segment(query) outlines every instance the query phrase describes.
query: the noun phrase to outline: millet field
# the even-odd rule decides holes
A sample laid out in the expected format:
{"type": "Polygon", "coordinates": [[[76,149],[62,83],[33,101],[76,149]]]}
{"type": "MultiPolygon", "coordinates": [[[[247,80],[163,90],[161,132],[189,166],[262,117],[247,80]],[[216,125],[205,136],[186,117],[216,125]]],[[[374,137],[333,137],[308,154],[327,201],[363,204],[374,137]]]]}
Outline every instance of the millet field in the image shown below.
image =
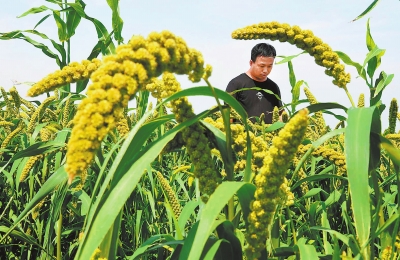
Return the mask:
{"type": "MultiPolygon", "coordinates": [[[[25,40],[27,48],[38,49],[57,63],[59,70],[46,72],[47,76],[31,85],[27,92],[15,86],[7,90],[0,85],[0,259],[144,259],[195,260],[312,259],[400,259],[400,132],[396,126],[400,119],[397,100],[394,96],[389,104],[383,104],[381,96],[395,75],[379,70],[385,50],[378,47],[369,24],[365,27],[367,51],[364,62],[358,63],[342,51],[333,51],[330,45],[307,28],[282,21],[268,21],[242,27],[230,33],[233,41],[264,39],[275,44],[292,44],[315,61],[315,67],[323,67],[333,84],[325,88],[337,88],[346,93],[351,106],[345,106],[336,100],[319,102],[308,86],[297,80],[292,62],[298,56],[287,56],[279,62],[288,64],[292,100],[285,100],[283,112],[276,107],[273,112],[273,124],[265,124],[261,117],[251,122],[241,105],[230,94],[212,85],[212,67],[203,58],[201,51],[188,46],[183,38],[167,30],[142,35],[131,33],[122,37],[123,20],[120,16],[118,0],[106,0],[111,12],[112,31],[108,30],[101,21],[86,14],[84,1],[46,0],[43,5],[28,10],[20,16],[40,15],[34,29],[0,33],[0,40],[25,40]],[[71,60],[70,41],[82,20],[92,22],[99,40],[90,53],[78,61],[71,60]],[[349,67],[354,67],[365,84],[365,92],[357,97],[351,96],[349,67]],[[214,98],[217,105],[196,114],[188,97],[205,96],[214,98]],[[40,31],[40,24],[50,18],[58,31],[58,39],[52,39],[40,31]],[[183,89],[175,75],[186,75],[195,86],[183,89]],[[337,123],[334,127],[327,124],[323,116],[328,114],[335,117],[337,123]],[[24,97],[36,97],[44,94],[44,99],[31,101],[24,97]],[[46,44],[34,40],[32,36],[45,40],[46,44]],[[300,93],[304,93],[307,99],[300,99],[300,93]],[[386,109],[389,117],[381,116],[386,109]]],[[[353,22],[367,14],[378,4],[375,0],[353,22]]]]}

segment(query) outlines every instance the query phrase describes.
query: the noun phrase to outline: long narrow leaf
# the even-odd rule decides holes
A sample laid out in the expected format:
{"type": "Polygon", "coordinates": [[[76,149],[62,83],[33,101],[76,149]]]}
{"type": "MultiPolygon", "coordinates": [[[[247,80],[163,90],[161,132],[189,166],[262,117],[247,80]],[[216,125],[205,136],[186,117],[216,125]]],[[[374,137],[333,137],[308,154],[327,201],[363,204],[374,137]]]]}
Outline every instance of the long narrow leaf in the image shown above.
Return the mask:
{"type": "Polygon", "coordinates": [[[348,65],[354,66],[356,69],[360,77],[362,77],[365,81],[366,79],[366,73],[364,69],[363,71],[363,66],[360,64],[351,60],[351,59],[348,55],[343,52],[339,51],[335,51],[343,62],[348,65]]]}
{"type": "MultiPolygon", "coordinates": [[[[135,188],[147,166],[154,160],[169,141],[173,139],[177,132],[190,125],[196,122],[200,119],[208,115],[211,111],[206,111],[191,119],[179,125],[168,132],[155,142],[151,143],[140,152],[136,149],[127,149],[132,147],[130,143],[125,142],[119,153],[120,159],[115,161],[114,168],[110,169],[109,175],[116,177],[112,181],[109,191],[96,200],[102,201],[93,208],[95,213],[85,233],[85,236],[77,253],[77,259],[89,259],[94,251],[100,243],[113,223],[119,211],[135,188]],[[133,163],[122,164],[120,160],[125,156],[130,160],[134,159],[133,163]],[[110,211],[111,207],[115,210],[110,211]]],[[[153,131],[145,131],[136,133],[144,143],[148,138],[144,134],[150,135],[153,131]]]]}
{"type": "Polygon", "coordinates": [[[72,9],[72,10],[69,11],[67,15],[66,27],[67,31],[67,39],[71,38],[75,33],[75,31],[81,20],[81,17],[79,13],[72,9]]]}
{"type": "Polygon", "coordinates": [[[46,6],[43,5],[39,7],[34,7],[30,9],[22,14],[18,16],[17,17],[17,18],[21,18],[30,14],[34,14],[46,11],[48,10],[52,10],[52,9],[46,6]]]}
{"type": "Polygon", "coordinates": [[[58,65],[61,65],[61,61],[59,57],[55,53],[50,50],[48,46],[45,45],[34,40],[28,36],[24,35],[21,31],[12,31],[14,32],[4,33],[0,33],[0,40],[20,39],[24,40],[29,43],[33,45],[35,47],[41,49],[43,53],[52,58],[55,59],[58,65]]]}
{"type": "MultiPolygon", "coordinates": [[[[203,209],[201,215],[198,228],[193,242],[190,246],[190,252],[187,259],[195,260],[200,259],[204,246],[212,231],[214,226],[214,222],[217,221],[217,217],[223,208],[236,192],[241,188],[247,185],[252,185],[248,183],[238,182],[225,182],[220,185],[210,197],[207,203],[203,209]]],[[[185,243],[184,248],[187,246],[185,243]]]]}
{"type": "Polygon", "coordinates": [[[122,35],[123,21],[121,17],[120,18],[119,7],[119,0],[107,0],[107,2],[110,7],[112,11],[112,27],[114,32],[115,38],[118,42],[118,43],[122,43],[123,41],[122,35]]]}
{"type": "Polygon", "coordinates": [[[350,108],[348,111],[348,125],[345,132],[345,153],[348,172],[348,178],[354,219],[358,240],[360,245],[364,245],[368,240],[370,234],[371,216],[369,196],[369,182],[370,144],[370,137],[371,127],[373,123],[374,114],[376,111],[376,107],[371,107],[367,108],[350,108]]]}
{"type": "Polygon", "coordinates": [[[374,0],[367,8],[366,10],[365,10],[358,16],[354,19],[353,18],[353,22],[363,17],[368,13],[378,4],[379,0],[374,0]]]}
{"type": "Polygon", "coordinates": [[[49,194],[53,191],[55,187],[56,187],[64,182],[66,182],[68,177],[65,171],[64,167],[61,167],[53,174],[50,177],[43,185],[28,204],[24,208],[24,209],[14,221],[14,223],[3,237],[1,240],[4,240],[10,232],[12,232],[15,228],[28,214],[36,205],[38,203],[49,194]]]}

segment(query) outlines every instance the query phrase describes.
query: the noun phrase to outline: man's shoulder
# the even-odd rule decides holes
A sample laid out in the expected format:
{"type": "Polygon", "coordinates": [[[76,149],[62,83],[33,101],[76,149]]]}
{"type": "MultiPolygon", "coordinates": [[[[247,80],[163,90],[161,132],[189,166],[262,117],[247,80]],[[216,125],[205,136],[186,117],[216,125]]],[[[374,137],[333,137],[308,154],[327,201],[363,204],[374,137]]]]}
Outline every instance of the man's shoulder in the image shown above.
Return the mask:
{"type": "Polygon", "coordinates": [[[278,86],[273,80],[268,77],[266,81],[264,82],[271,85],[273,85],[278,86]]]}
{"type": "Polygon", "coordinates": [[[274,81],[269,78],[266,78],[268,79],[264,82],[265,86],[266,87],[270,89],[275,89],[279,90],[279,86],[274,81]]]}
{"type": "Polygon", "coordinates": [[[248,79],[248,75],[247,77],[246,73],[242,73],[240,74],[232,79],[231,79],[230,83],[233,82],[240,82],[244,81],[248,79]]]}
{"type": "Polygon", "coordinates": [[[247,84],[250,80],[250,78],[245,74],[247,73],[243,73],[233,78],[228,84],[228,86],[231,85],[231,86],[233,85],[242,87],[247,84]]]}

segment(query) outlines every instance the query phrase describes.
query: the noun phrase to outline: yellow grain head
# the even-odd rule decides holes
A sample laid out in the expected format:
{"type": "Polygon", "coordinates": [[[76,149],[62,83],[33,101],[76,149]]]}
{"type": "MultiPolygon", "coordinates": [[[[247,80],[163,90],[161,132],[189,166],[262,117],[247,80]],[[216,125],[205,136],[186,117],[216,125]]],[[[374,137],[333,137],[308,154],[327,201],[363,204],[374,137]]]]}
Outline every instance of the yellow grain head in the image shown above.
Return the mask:
{"type": "Polygon", "coordinates": [[[361,93],[358,99],[358,102],[357,107],[361,108],[364,107],[365,107],[365,97],[364,93],[361,93]]]}

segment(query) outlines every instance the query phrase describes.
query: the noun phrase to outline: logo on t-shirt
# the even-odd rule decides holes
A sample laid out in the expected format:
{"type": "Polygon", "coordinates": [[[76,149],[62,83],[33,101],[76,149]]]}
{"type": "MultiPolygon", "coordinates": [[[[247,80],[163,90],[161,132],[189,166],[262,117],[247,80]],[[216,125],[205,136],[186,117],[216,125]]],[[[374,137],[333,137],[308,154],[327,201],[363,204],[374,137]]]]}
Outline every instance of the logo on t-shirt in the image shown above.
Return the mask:
{"type": "Polygon", "coordinates": [[[264,95],[260,92],[256,92],[258,93],[256,94],[259,100],[261,100],[263,96],[264,95]]]}

